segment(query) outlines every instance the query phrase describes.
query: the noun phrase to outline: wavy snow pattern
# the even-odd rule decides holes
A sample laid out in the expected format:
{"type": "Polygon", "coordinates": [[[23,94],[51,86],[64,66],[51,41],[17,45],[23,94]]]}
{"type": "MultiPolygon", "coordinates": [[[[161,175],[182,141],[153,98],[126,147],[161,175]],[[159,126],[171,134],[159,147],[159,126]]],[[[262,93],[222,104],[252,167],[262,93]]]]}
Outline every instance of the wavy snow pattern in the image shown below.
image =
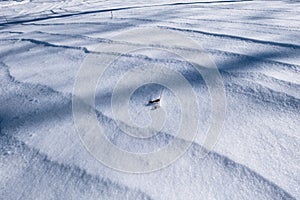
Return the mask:
{"type": "MultiPolygon", "coordinates": [[[[300,140],[297,134],[300,130],[297,121],[300,107],[299,56],[300,44],[294,38],[299,38],[298,28],[300,24],[296,18],[298,2],[289,1],[233,1],[169,2],[145,4],[130,2],[125,7],[123,2],[97,1],[91,2],[87,0],[80,4],[76,1],[58,2],[35,1],[12,8],[8,7],[0,9],[4,16],[1,20],[0,75],[0,173],[0,196],[6,199],[172,199],[196,199],[200,198],[219,199],[299,199],[300,175],[297,164],[300,140]],[[94,52],[91,47],[98,43],[117,43],[107,39],[108,35],[131,28],[141,26],[153,26],[180,32],[197,40],[206,42],[208,51],[220,69],[225,85],[229,103],[227,128],[221,137],[214,152],[210,152],[206,158],[200,159],[201,152],[205,151],[201,145],[202,139],[195,140],[187,153],[169,167],[154,173],[136,176],[116,172],[95,161],[84,149],[75,131],[72,118],[71,89],[76,73],[85,55],[92,53],[117,54],[116,52],[94,52]],[[217,15],[210,12],[217,9],[217,15]],[[20,16],[15,16],[15,12],[20,12],[20,16]],[[26,6],[35,6],[31,10],[26,6]],[[233,30],[228,30],[228,23],[233,30]],[[250,118],[256,114],[258,118],[250,118]],[[288,23],[293,18],[293,24],[288,23]],[[112,19],[109,12],[113,12],[112,19]],[[250,124],[256,122],[261,124],[250,124]]],[[[114,120],[102,110],[96,110],[99,122],[105,129],[108,137],[114,144],[132,151],[149,151],[162,147],[173,140],[185,141],[167,132],[161,132],[147,141],[135,140],[125,135],[117,126],[114,120]]],[[[157,58],[151,55],[127,54],[124,58],[143,63],[166,63],[184,66],[184,62],[170,58],[157,58]]],[[[204,81],[193,72],[185,69],[183,73],[192,83],[205,105],[210,103],[204,98],[206,94],[204,81]]],[[[125,42],[123,45],[139,45],[125,42]]]]}

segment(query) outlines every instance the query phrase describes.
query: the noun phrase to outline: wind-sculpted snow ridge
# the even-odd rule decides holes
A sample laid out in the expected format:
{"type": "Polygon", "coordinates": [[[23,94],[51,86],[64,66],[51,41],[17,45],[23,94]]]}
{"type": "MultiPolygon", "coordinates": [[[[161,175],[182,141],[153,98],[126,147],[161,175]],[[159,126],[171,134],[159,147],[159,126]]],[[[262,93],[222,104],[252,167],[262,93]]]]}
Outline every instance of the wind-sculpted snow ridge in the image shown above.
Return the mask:
{"type": "MultiPolygon", "coordinates": [[[[29,99],[25,100],[14,98],[9,95],[3,95],[3,97],[9,97],[18,101],[25,102],[31,102],[40,104],[40,108],[31,108],[27,105],[21,107],[24,109],[30,111],[34,111],[34,114],[27,115],[27,112],[28,111],[22,112],[22,110],[18,111],[22,113],[14,113],[17,118],[12,120],[12,122],[18,122],[16,123],[8,124],[5,129],[8,127],[20,129],[19,126],[32,126],[32,129],[35,129],[37,125],[42,128],[44,123],[48,123],[53,119],[58,117],[62,119],[66,117],[71,115],[71,103],[68,97],[70,98],[70,95],[64,96],[66,95],[61,96],[61,93],[57,92],[50,88],[39,85],[36,86],[31,84],[22,84],[18,82],[14,82],[23,88],[14,89],[14,87],[9,87],[12,92],[21,90],[25,90],[19,94],[28,94],[24,97],[29,99]],[[22,116],[25,113],[26,114],[23,118],[22,116]],[[35,98],[36,94],[38,96],[35,98]],[[43,107],[46,105],[45,109],[43,107]]],[[[100,121],[104,123],[108,133],[116,144],[126,146],[129,144],[131,144],[130,147],[133,147],[132,151],[141,149],[145,150],[145,146],[144,144],[129,143],[133,141],[131,141],[127,138],[121,137],[125,135],[123,134],[115,128],[116,124],[110,119],[104,116],[99,113],[99,117],[100,121]]],[[[165,145],[167,141],[174,138],[167,135],[163,134],[158,137],[153,139],[152,144],[158,145],[159,148],[161,145],[165,145]]],[[[265,185],[272,185],[270,191],[270,195],[273,197],[278,195],[282,197],[288,197],[289,195],[284,192],[279,194],[275,193],[282,190],[275,185],[274,186],[271,182],[265,181],[265,185]]],[[[240,164],[235,164],[238,171],[242,169],[242,171],[246,170],[251,175],[247,175],[246,182],[250,176],[261,177],[250,170],[243,168],[245,167],[240,168],[240,164]]],[[[223,157],[217,154],[209,154],[213,155],[214,159],[220,160],[224,160],[224,163],[234,163],[234,162],[225,157],[223,157]]],[[[15,79],[9,75],[8,66],[3,68],[5,72],[7,79],[14,81],[15,79]]],[[[27,140],[28,135],[23,135],[21,127],[21,131],[19,130],[15,131],[19,134],[22,134],[21,138],[27,140]]],[[[35,131],[25,131],[28,133],[34,134],[40,134],[35,131]]],[[[229,87],[229,89],[232,88],[232,91],[243,91],[244,89],[240,90],[234,89],[234,87],[229,87]]],[[[13,107],[12,110],[3,111],[3,113],[12,113],[13,107]]],[[[46,137],[42,144],[45,145],[48,140],[46,137]]],[[[256,95],[256,98],[260,98],[260,100],[268,100],[266,99],[261,99],[260,95],[256,95]]],[[[15,105],[21,105],[20,102],[16,102],[15,105]]],[[[53,148],[50,144],[48,151],[53,148]]],[[[259,186],[259,188],[265,188],[265,186],[259,186]]],[[[273,101],[275,105],[279,102],[273,101]]],[[[10,106],[14,104],[13,102],[10,102],[10,106]]],[[[248,93],[242,92],[245,94],[250,94],[248,93]]],[[[283,101],[287,101],[284,98],[283,101]]],[[[59,135],[55,136],[59,138],[59,135]]],[[[154,146],[155,149],[158,146],[154,146]]],[[[224,167],[222,163],[220,165],[224,167]]],[[[262,178],[258,178],[259,181],[262,178]]],[[[249,91],[248,89],[244,91],[249,91]]],[[[196,158],[191,158],[192,160],[196,158]]],[[[208,184],[210,184],[208,179],[208,184]]],[[[250,95],[246,95],[247,97],[250,95]]],[[[68,121],[72,119],[66,120],[68,121]]],[[[238,82],[240,84],[242,83],[238,82]]]]}
{"type": "MultiPolygon", "coordinates": [[[[240,1],[230,0],[198,1],[154,0],[141,2],[136,0],[125,2],[120,0],[74,1],[31,0],[19,2],[0,2],[0,189],[0,199],[192,199],[300,199],[300,175],[299,170],[300,146],[299,127],[300,109],[300,22],[299,1],[240,1]],[[131,174],[119,172],[106,166],[94,158],[82,143],[74,125],[72,109],[72,94],[73,84],[81,64],[87,55],[119,55],[121,61],[107,70],[97,89],[95,111],[98,121],[111,143],[126,151],[144,153],[155,151],[175,141],[179,144],[188,143],[183,138],[179,138],[176,133],[180,111],[178,102],[169,90],[165,89],[162,95],[161,106],[172,116],[163,129],[152,137],[145,139],[132,138],[123,132],[118,126],[111,112],[111,101],[112,91],[119,78],[134,64],[146,65],[161,64],[181,73],[190,83],[199,101],[199,130],[188,151],[180,158],[166,168],[147,174],[131,174]],[[93,50],[100,44],[142,47],[139,43],[114,41],[111,36],[127,30],[145,27],[155,27],[163,31],[167,30],[181,34],[200,43],[209,54],[219,69],[224,82],[227,100],[226,121],[222,132],[214,149],[204,159],[200,158],[205,150],[202,146],[210,120],[210,96],[204,80],[187,62],[156,52],[139,52],[120,55],[118,49],[109,52],[93,50]]],[[[137,124],[146,124],[149,120],[143,111],[149,111],[149,107],[144,105],[153,97],[157,97],[162,87],[150,84],[137,90],[130,101],[130,113],[137,124]]],[[[169,45],[155,45],[150,43],[145,46],[151,49],[166,48],[171,52],[178,49],[192,53],[198,53],[197,49],[169,45]]],[[[122,126],[133,131],[137,129],[120,121],[122,126]]],[[[178,84],[178,89],[186,89],[178,84]]]]}
{"type": "Polygon", "coordinates": [[[0,140],[1,145],[0,152],[0,159],[1,163],[0,167],[1,171],[1,178],[0,182],[1,188],[0,195],[6,199],[75,199],[152,199],[148,195],[138,190],[131,189],[125,186],[102,177],[89,174],[85,171],[75,166],[70,166],[62,164],[49,160],[47,156],[42,154],[37,150],[30,148],[23,143],[11,137],[2,134],[0,140]]]}
{"type": "Polygon", "coordinates": [[[300,49],[300,45],[297,45],[285,43],[281,43],[270,41],[259,40],[250,38],[247,38],[239,36],[230,35],[214,33],[206,32],[197,30],[189,29],[183,29],[171,27],[166,27],[162,26],[162,28],[164,28],[179,31],[187,32],[191,32],[205,35],[222,38],[230,39],[239,41],[243,41],[256,43],[268,45],[283,47],[292,48],[297,50],[300,49]]]}
{"type": "Polygon", "coordinates": [[[62,14],[54,12],[53,10],[49,10],[52,11],[48,15],[41,17],[36,17],[32,19],[24,19],[20,20],[18,16],[18,18],[9,19],[5,18],[6,22],[4,23],[0,23],[0,26],[14,24],[20,24],[24,23],[42,21],[52,19],[57,19],[75,16],[81,16],[100,13],[105,13],[115,11],[131,10],[133,9],[150,8],[163,7],[188,5],[199,4],[213,4],[222,3],[220,4],[227,3],[235,3],[251,1],[253,0],[224,0],[222,1],[210,1],[202,2],[204,1],[190,2],[184,2],[186,3],[181,2],[173,3],[152,4],[138,6],[134,5],[134,6],[125,6],[115,8],[107,9],[92,10],[80,11],[71,12],[62,14]]]}
{"type": "MultiPolygon", "coordinates": [[[[52,143],[53,147],[49,149],[42,148],[38,151],[29,149],[24,143],[16,141],[13,137],[20,138],[30,143],[30,139],[24,130],[29,130],[38,127],[48,126],[56,122],[51,120],[51,115],[59,116],[64,115],[64,126],[67,124],[65,119],[72,121],[71,114],[71,103],[69,94],[66,96],[49,88],[44,86],[18,82],[10,75],[7,67],[2,66],[1,70],[3,78],[1,83],[4,87],[9,84],[13,85],[18,88],[14,94],[10,93],[11,102],[9,107],[1,108],[1,113],[14,114],[11,116],[2,116],[2,125],[3,159],[3,167],[14,166],[21,162],[23,167],[12,167],[17,169],[14,176],[9,173],[7,182],[3,183],[5,186],[3,191],[5,196],[11,196],[12,198],[37,196],[48,198],[55,198],[55,195],[73,198],[68,194],[81,198],[85,195],[89,196],[93,199],[98,197],[115,199],[124,196],[128,199],[135,198],[148,199],[149,197],[143,193],[131,191],[126,187],[120,186],[108,180],[104,180],[97,178],[103,176],[110,176],[106,173],[101,175],[101,169],[96,177],[90,175],[84,170],[59,164],[55,161],[50,160],[41,152],[45,151],[52,157],[50,149],[55,148],[56,142],[52,143]],[[41,104],[35,106],[33,115],[27,114],[24,117],[24,110],[28,109],[27,102],[32,98],[41,104]],[[18,104],[22,106],[18,113],[12,113],[11,109],[18,104]],[[52,188],[47,185],[52,182],[56,183],[52,188]],[[54,107],[44,110],[45,105],[54,107]],[[16,148],[16,150],[8,150],[4,148],[16,148]],[[8,145],[4,142],[9,142],[14,144],[8,145]],[[13,191],[23,191],[21,194],[13,191]],[[13,156],[6,156],[11,153],[13,156]],[[44,118],[46,112],[48,116],[44,118]],[[79,192],[75,188],[79,187],[79,192]]],[[[193,198],[198,195],[205,195],[205,189],[209,185],[218,183],[225,186],[230,181],[230,187],[226,187],[218,188],[217,192],[209,192],[218,199],[228,192],[235,199],[244,198],[246,193],[251,196],[273,199],[294,199],[291,195],[273,183],[269,181],[247,167],[237,163],[225,156],[212,152],[203,160],[199,159],[201,151],[205,151],[199,144],[193,143],[187,155],[180,159],[179,163],[184,163],[189,165],[194,169],[185,175],[180,175],[180,170],[186,170],[180,166],[176,167],[171,167],[172,171],[166,170],[157,173],[161,176],[173,176],[169,173],[175,173],[174,176],[195,176],[202,179],[200,186],[195,181],[197,191],[189,195],[193,198]],[[230,190],[237,191],[244,191],[240,193],[231,194],[230,190]],[[213,175],[214,179],[211,178],[208,174],[213,175]]],[[[102,126],[107,130],[107,134],[111,136],[112,142],[120,146],[129,145],[133,147],[132,151],[145,150],[145,142],[135,141],[129,138],[118,128],[116,123],[111,119],[98,112],[98,118],[102,126]]],[[[166,141],[171,140],[182,140],[166,133],[159,133],[157,137],[152,138],[152,144],[157,145],[161,144],[165,145],[166,141]]],[[[33,136],[47,139],[52,131],[46,134],[38,130],[31,134],[41,134],[38,136],[33,136]]],[[[72,148],[69,148],[67,154],[72,154],[72,148]]],[[[52,135],[51,138],[54,139],[61,136],[56,136],[52,135]]],[[[145,174],[143,178],[149,178],[145,174]]],[[[143,183],[139,183],[142,189],[143,183]]],[[[74,146],[81,142],[77,141],[74,146]]],[[[2,171],[6,171],[9,169],[5,168],[2,171]]],[[[2,98],[1,102],[6,102],[2,98]]],[[[180,142],[187,142],[183,140],[180,142]]]]}
{"type": "MultiPolygon", "coordinates": [[[[55,161],[49,160],[49,158],[38,150],[29,147],[24,143],[16,139],[10,130],[11,128],[22,129],[22,123],[42,123],[34,121],[34,113],[26,115],[22,112],[10,113],[9,107],[0,107],[1,112],[0,129],[0,141],[1,145],[0,152],[0,156],[1,166],[0,164],[1,177],[0,184],[1,190],[0,194],[7,199],[37,199],[41,198],[46,199],[55,199],[57,198],[72,199],[152,199],[148,195],[138,190],[131,189],[118,183],[113,182],[107,178],[103,178],[99,176],[92,175],[83,170],[78,167],[61,164],[55,161]],[[23,122],[18,125],[18,120],[23,122]],[[11,116],[8,114],[16,114],[11,116]]],[[[5,90],[8,84],[22,84],[14,79],[4,67],[3,63],[0,70],[1,82],[1,88],[5,90]]],[[[36,86],[32,87],[27,84],[31,90],[40,89],[37,94],[43,96],[43,95],[52,96],[50,93],[58,93],[46,87],[36,86]]],[[[28,104],[23,100],[28,101],[29,92],[22,93],[22,85],[21,90],[16,93],[24,96],[22,101],[20,97],[9,96],[16,100],[21,105],[28,104]]],[[[41,100],[38,96],[34,101],[37,102],[41,100]]],[[[1,102],[5,102],[10,99],[1,99],[1,102]]],[[[1,95],[5,96],[2,89],[1,95]]],[[[48,111],[54,111],[52,109],[48,111]]]]}
{"type": "MultiPolygon", "coordinates": [[[[227,85],[227,90],[230,91],[242,94],[250,98],[258,99],[259,100],[264,103],[265,102],[272,104],[278,108],[276,109],[284,108],[297,113],[300,108],[300,99],[293,96],[289,95],[284,92],[279,92],[272,89],[256,83],[251,83],[251,86],[244,86],[247,84],[241,84],[243,83],[240,79],[237,85],[234,81],[227,85]]],[[[246,82],[248,81],[243,81],[246,82]]]]}

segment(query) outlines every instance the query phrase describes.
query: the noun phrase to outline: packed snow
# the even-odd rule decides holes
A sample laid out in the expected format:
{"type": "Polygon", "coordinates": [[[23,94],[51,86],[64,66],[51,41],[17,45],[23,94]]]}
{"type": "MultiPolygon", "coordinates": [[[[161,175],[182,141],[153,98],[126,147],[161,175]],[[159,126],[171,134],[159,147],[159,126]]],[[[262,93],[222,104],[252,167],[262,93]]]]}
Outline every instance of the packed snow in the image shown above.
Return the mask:
{"type": "MultiPolygon", "coordinates": [[[[200,1],[152,0],[148,1],[92,0],[74,1],[21,0],[17,1],[0,1],[0,168],[0,199],[223,199],[300,199],[300,9],[300,2],[289,0],[274,1],[262,0],[206,0],[200,1]],[[147,153],[155,151],[175,141],[182,144],[189,142],[177,135],[181,112],[180,103],[173,92],[159,84],[151,83],[143,85],[132,94],[128,112],[134,124],[146,127],[151,121],[147,113],[164,108],[167,120],[162,130],[154,137],[140,140],[126,135],[114,119],[111,106],[112,92],[124,73],[136,66],[159,64],[180,73],[190,83],[198,101],[198,110],[199,129],[189,149],[178,159],[169,165],[153,172],[135,174],[116,170],[98,161],[88,150],[80,139],[73,118],[72,101],[74,85],[80,68],[89,55],[116,53],[99,51],[98,44],[109,45],[119,44],[112,37],[140,28],[154,28],[180,34],[200,44],[219,70],[224,84],[226,99],[226,116],[222,130],[213,149],[202,159],[203,152],[207,151],[203,145],[212,116],[210,93],[204,79],[190,64],[179,60],[170,54],[156,49],[154,44],[147,44],[148,49],[125,56],[120,56],[119,60],[106,70],[96,88],[95,101],[95,111],[98,121],[111,143],[129,152],[147,153]],[[149,99],[161,98],[158,108],[147,105],[149,99]]],[[[182,47],[170,44],[170,52],[182,47]]],[[[187,89],[178,84],[178,90],[183,92],[187,89]]],[[[198,53],[192,49],[188,49],[192,53],[198,53]]],[[[122,45],[134,45],[128,42],[122,45]]]]}

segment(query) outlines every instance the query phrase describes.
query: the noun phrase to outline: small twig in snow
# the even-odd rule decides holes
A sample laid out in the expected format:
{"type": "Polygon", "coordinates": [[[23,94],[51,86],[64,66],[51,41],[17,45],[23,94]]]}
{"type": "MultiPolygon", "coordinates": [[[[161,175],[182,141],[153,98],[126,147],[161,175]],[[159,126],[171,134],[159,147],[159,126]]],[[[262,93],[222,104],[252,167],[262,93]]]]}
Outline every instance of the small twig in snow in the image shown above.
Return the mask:
{"type": "Polygon", "coordinates": [[[148,102],[148,105],[154,105],[153,109],[152,110],[156,109],[160,107],[160,103],[162,95],[163,90],[162,89],[160,95],[157,99],[151,100],[148,102]]]}

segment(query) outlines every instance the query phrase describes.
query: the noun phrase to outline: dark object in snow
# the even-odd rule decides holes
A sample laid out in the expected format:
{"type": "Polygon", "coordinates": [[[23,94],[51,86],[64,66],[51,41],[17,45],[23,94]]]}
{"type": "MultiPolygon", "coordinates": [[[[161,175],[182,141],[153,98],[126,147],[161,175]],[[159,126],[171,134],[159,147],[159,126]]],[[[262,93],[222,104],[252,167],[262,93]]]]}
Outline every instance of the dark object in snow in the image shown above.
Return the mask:
{"type": "Polygon", "coordinates": [[[151,110],[154,110],[160,107],[160,104],[163,90],[160,92],[160,96],[157,98],[153,100],[149,100],[147,105],[145,106],[151,106],[152,107],[151,110]]]}
{"type": "Polygon", "coordinates": [[[151,110],[154,110],[160,107],[159,103],[160,105],[160,98],[159,98],[152,100],[148,101],[148,104],[145,106],[151,106],[152,107],[151,110]]]}
{"type": "Polygon", "coordinates": [[[151,104],[160,102],[160,98],[157,99],[148,101],[150,102],[148,103],[151,104]]]}
{"type": "Polygon", "coordinates": [[[161,99],[163,90],[162,89],[158,98],[153,100],[151,100],[147,103],[150,104],[159,103],[161,99]]]}

